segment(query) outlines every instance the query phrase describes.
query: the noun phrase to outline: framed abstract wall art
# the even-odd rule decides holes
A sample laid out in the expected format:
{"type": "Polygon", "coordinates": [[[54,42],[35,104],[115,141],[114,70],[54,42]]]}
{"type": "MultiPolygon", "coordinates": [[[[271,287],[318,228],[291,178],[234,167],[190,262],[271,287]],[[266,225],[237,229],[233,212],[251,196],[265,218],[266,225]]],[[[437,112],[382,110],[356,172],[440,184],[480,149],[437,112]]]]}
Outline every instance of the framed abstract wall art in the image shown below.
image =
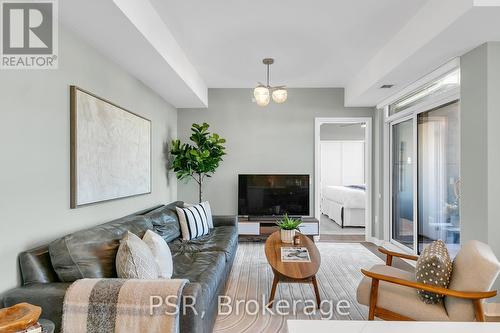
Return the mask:
{"type": "Polygon", "coordinates": [[[127,110],[113,103],[75,86],[70,86],[71,120],[71,208],[75,208],[106,201],[151,193],[151,121],[127,110]]]}

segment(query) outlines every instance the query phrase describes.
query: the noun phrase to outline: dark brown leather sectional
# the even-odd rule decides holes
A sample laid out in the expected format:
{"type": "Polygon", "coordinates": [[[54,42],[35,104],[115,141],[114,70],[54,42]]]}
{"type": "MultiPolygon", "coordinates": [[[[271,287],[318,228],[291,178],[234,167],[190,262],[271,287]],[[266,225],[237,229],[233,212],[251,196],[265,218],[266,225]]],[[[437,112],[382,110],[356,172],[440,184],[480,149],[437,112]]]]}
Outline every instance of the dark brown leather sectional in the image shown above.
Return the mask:
{"type": "Polygon", "coordinates": [[[223,293],[234,259],[238,244],[236,216],[214,216],[214,228],[209,235],[190,241],[181,241],[180,236],[180,228],[175,207],[183,207],[183,202],[178,201],[165,206],[157,207],[112,221],[95,227],[70,234],[58,239],[47,245],[21,253],[19,259],[22,282],[22,286],[9,291],[2,295],[0,306],[7,307],[24,301],[43,307],[42,318],[51,319],[60,330],[63,301],[66,290],[73,281],[83,278],[116,278],[115,259],[120,240],[126,231],[130,231],[141,237],[149,229],[158,233],[166,240],[172,252],[174,269],[173,278],[185,278],[190,281],[183,290],[183,296],[193,296],[196,300],[195,311],[188,309],[187,313],[180,317],[180,332],[211,333],[217,314],[217,297],[223,293]]]}

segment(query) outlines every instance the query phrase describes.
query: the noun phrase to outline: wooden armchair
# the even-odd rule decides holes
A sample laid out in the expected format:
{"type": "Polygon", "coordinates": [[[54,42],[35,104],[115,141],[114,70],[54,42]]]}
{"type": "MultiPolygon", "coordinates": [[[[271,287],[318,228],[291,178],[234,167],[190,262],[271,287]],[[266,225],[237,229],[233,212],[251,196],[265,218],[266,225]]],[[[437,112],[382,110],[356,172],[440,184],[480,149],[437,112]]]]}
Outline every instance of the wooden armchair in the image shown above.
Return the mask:
{"type": "Polygon", "coordinates": [[[359,303],[369,306],[369,313],[368,320],[372,320],[376,317],[386,320],[393,320],[406,321],[411,320],[434,321],[484,321],[484,315],[482,307],[482,300],[496,296],[497,291],[489,291],[500,271],[500,264],[488,245],[475,241],[471,241],[461,248],[455,259],[449,289],[428,285],[415,281],[415,273],[402,270],[392,267],[393,257],[411,260],[418,260],[417,256],[393,252],[381,247],[379,251],[386,255],[386,265],[377,265],[368,270],[362,270],[364,277],[358,288],[357,295],[359,303]],[[426,304],[419,299],[417,293],[419,289],[439,294],[445,295],[445,300],[437,304],[426,304]]]}

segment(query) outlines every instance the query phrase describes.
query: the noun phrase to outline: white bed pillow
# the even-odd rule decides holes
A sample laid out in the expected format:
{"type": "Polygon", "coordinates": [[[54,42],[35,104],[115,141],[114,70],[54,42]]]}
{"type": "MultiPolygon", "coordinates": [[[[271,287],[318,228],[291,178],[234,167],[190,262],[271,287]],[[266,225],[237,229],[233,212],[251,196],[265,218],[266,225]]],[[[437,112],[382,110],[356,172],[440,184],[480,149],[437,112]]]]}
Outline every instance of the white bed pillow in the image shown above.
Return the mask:
{"type": "Polygon", "coordinates": [[[173,262],[171,252],[169,246],[161,236],[148,229],[142,239],[142,240],[150,249],[155,260],[158,266],[160,278],[169,279],[171,278],[173,271],[173,262]]]}

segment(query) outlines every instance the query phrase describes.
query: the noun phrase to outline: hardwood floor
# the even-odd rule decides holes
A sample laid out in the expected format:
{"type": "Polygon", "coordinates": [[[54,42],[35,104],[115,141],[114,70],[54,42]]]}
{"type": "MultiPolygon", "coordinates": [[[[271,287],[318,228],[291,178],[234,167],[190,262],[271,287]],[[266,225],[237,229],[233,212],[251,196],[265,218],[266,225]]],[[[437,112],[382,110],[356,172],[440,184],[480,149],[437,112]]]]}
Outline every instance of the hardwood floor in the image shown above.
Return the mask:
{"type": "MultiPolygon", "coordinates": [[[[308,319],[319,320],[327,318],[333,320],[367,320],[368,308],[364,306],[358,306],[356,289],[361,276],[361,270],[383,262],[358,243],[332,243],[320,242],[316,244],[321,256],[321,263],[319,271],[316,276],[319,294],[322,300],[326,300],[333,303],[323,304],[322,311],[310,311],[316,297],[314,286],[298,283],[278,283],[275,293],[275,307],[278,301],[283,301],[290,305],[297,304],[297,311],[290,309],[284,310],[290,314],[282,316],[278,314],[276,307],[273,314],[263,310],[250,314],[241,307],[239,312],[233,311],[228,315],[218,316],[213,333],[246,332],[287,333],[287,320],[301,320],[308,319]],[[348,316],[342,315],[335,308],[335,304],[341,300],[346,300],[350,306],[348,316]],[[312,314],[304,314],[305,300],[313,301],[308,311],[312,314]],[[327,317],[326,313],[331,313],[331,317],[327,317]]],[[[231,300],[248,300],[257,301],[261,310],[260,304],[267,304],[272,287],[274,277],[271,266],[267,262],[264,243],[248,242],[242,242],[238,248],[232,269],[227,281],[227,285],[225,293],[231,300]]],[[[250,309],[254,311],[253,304],[250,309]]]]}

